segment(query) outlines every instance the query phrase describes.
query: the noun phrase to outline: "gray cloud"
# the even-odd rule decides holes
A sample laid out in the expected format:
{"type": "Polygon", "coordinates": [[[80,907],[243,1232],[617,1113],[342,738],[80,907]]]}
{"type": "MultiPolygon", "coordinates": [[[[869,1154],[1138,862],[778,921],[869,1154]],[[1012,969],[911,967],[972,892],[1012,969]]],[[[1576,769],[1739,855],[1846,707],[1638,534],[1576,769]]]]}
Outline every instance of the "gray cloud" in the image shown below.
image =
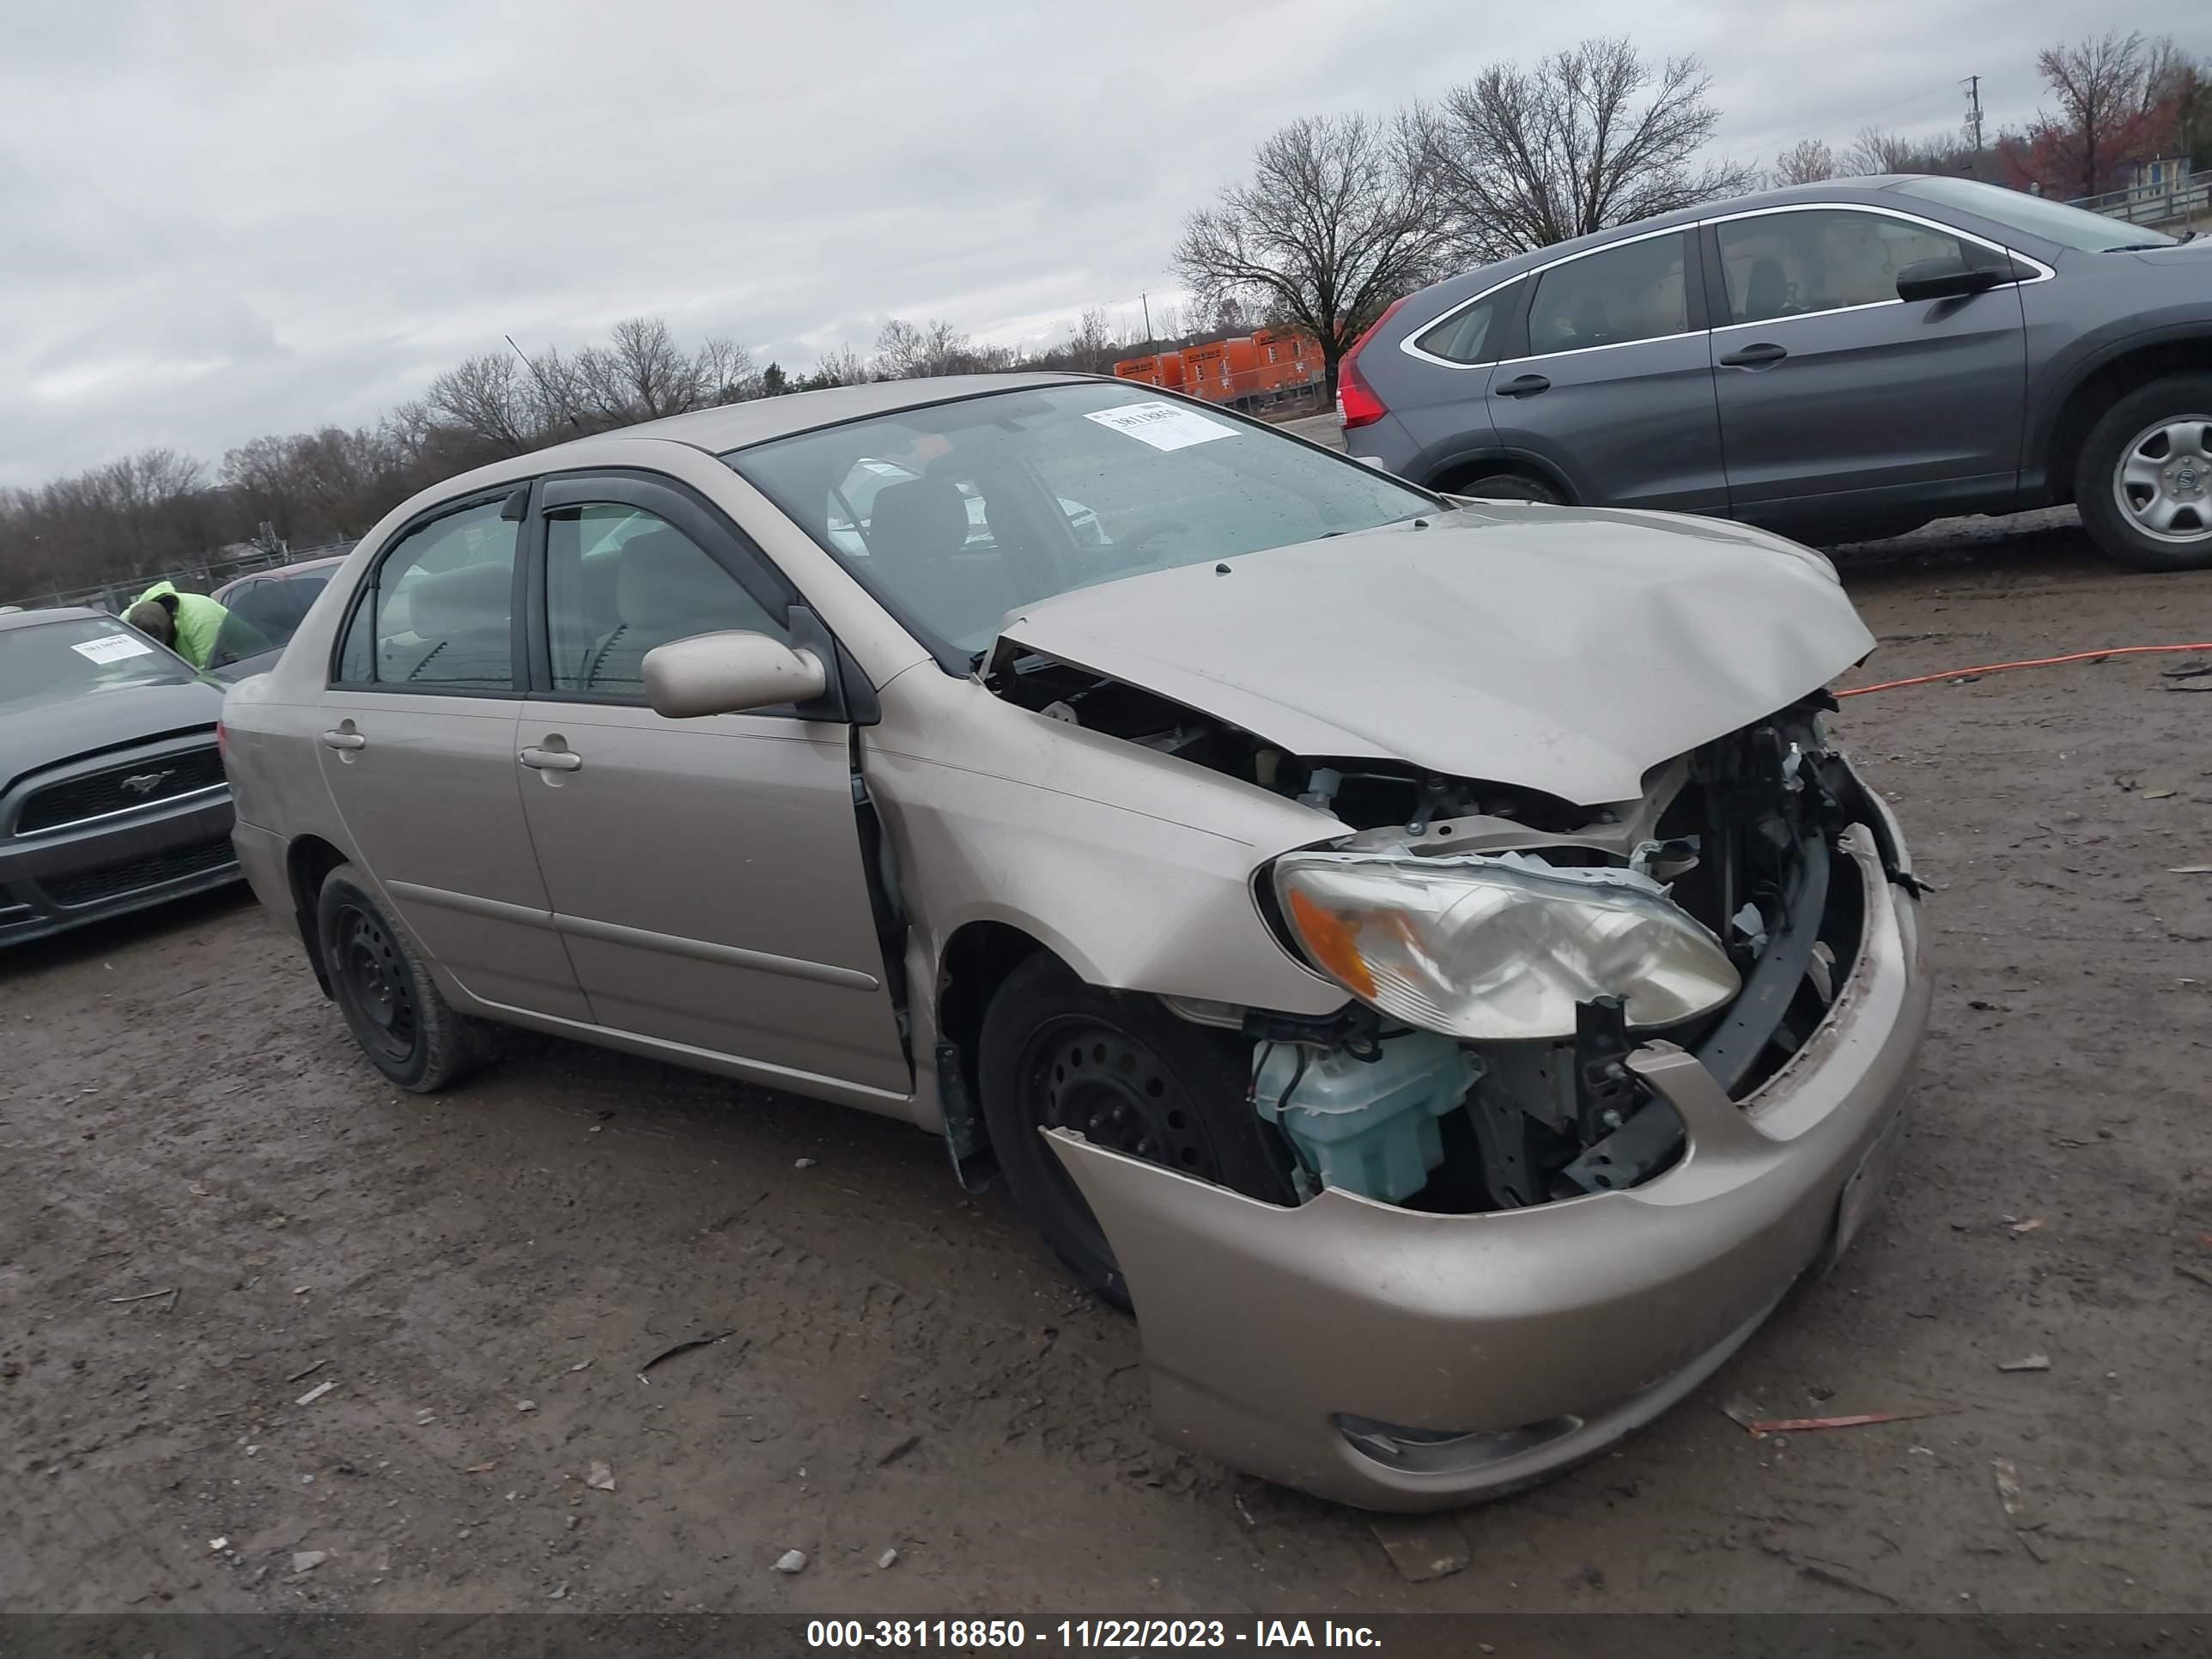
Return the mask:
{"type": "Polygon", "coordinates": [[[2021,121],[2035,108],[2034,46],[2124,21],[2212,36],[2194,14],[2118,21],[2100,0],[1868,0],[1857,5],[1718,0],[1663,13],[1611,0],[1560,13],[1412,0],[1385,8],[1316,0],[1112,5],[825,3],[781,9],[684,0],[403,0],[372,9],[270,0],[17,8],[0,71],[0,219],[9,233],[0,281],[0,482],[29,483],[156,442],[207,457],[260,432],[364,421],[510,330],[527,345],[578,344],[625,315],[659,312],[685,334],[720,331],[796,368],[840,343],[866,346],[887,315],[941,315],[990,340],[1042,337],[1093,302],[1133,319],[1139,291],[1172,289],[1167,254],[1180,216],[1237,174],[1254,141],[1298,113],[1389,106],[1438,91],[1498,58],[1531,58],[1587,33],[1629,32],[1650,52],[1698,52],[1714,74],[1726,150],[1761,160],[1808,132],[1841,143],[1868,119],[1908,131],[1956,125],[1961,76],[1980,72],[1991,120],[2021,121]]]}

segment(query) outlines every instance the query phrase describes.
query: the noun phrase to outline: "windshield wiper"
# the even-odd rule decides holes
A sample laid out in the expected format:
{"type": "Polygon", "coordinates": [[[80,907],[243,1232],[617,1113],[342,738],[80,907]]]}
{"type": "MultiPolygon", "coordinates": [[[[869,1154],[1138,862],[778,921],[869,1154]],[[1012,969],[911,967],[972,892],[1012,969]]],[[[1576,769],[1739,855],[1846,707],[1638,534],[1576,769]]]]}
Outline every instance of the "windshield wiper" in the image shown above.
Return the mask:
{"type": "Polygon", "coordinates": [[[2101,251],[2106,252],[2142,251],[2154,251],[2162,247],[2177,245],[2173,243],[2154,243],[2115,245],[2101,251]]]}

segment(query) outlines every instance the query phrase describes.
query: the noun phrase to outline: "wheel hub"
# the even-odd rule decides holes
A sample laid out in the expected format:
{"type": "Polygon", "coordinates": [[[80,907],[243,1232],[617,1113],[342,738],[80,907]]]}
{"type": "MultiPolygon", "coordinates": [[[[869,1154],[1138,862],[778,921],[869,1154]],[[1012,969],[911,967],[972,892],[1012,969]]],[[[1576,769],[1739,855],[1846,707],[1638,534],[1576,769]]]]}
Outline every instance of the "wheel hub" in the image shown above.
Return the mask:
{"type": "Polygon", "coordinates": [[[2212,538],[2212,416],[2191,415],[2164,420],[2144,429],[2123,450],[2113,478],[2114,500],[2136,528],[2148,536],[2168,543],[2191,543],[2212,538]]]}
{"type": "Polygon", "coordinates": [[[1087,1021],[1054,1031],[1040,1045],[1037,1115],[1042,1127],[1073,1128],[1094,1145],[1197,1175],[1212,1176],[1212,1158],[1198,1128],[1199,1120],[1177,1081],[1149,1048],[1121,1032],[1087,1021]]]}
{"type": "Polygon", "coordinates": [[[392,937],[376,920],[358,911],[342,918],[340,973],[355,1007],[387,1048],[402,1054],[412,1047],[415,1035],[415,1010],[402,959],[392,937]]]}

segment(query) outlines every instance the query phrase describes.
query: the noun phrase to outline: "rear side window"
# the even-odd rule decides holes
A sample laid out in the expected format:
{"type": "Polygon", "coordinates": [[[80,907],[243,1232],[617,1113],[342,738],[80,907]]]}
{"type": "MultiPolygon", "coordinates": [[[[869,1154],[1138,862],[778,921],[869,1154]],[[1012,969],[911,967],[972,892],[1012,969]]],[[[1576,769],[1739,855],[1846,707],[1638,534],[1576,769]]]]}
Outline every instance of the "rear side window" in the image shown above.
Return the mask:
{"type": "Polygon", "coordinates": [[[1453,362],[1474,364],[1492,362],[1497,356],[1504,319],[1516,301],[1521,289],[1517,283],[1489,295],[1440,321],[1417,338],[1415,343],[1420,350],[1453,362]]]}
{"type": "Polygon", "coordinates": [[[1538,276],[1528,322],[1529,354],[1538,356],[1668,337],[1688,331],[1684,235],[1674,233],[1618,246],[1570,261],[1538,276]]]}
{"type": "Polygon", "coordinates": [[[1716,228],[1732,318],[1735,323],[1759,322],[1895,301],[1897,272],[1910,264],[1942,258],[1973,265],[1997,257],[1945,231],[1881,214],[1838,210],[1814,210],[1767,214],[1723,222],[1716,228]]]}
{"type": "Polygon", "coordinates": [[[351,619],[339,655],[339,678],[344,684],[388,685],[396,689],[504,690],[514,688],[511,622],[518,523],[501,517],[501,501],[494,501],[432,520],[407,533],[386,552],[351,619]]]}
{"type": "Polygon", "coordinates": [[[219,665],[286,646],[329,580],[326,571],[292,577],[264,579],[246,584],[225,601],[228,612],[210,665],[219,665]]]}

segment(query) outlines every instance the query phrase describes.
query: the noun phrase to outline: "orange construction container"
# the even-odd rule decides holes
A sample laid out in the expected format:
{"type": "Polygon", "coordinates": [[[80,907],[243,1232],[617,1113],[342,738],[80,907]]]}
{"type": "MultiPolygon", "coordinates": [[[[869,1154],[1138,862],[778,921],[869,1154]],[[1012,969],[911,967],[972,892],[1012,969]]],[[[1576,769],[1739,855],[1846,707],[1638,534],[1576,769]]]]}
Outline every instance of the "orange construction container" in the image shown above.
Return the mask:
{"type": "Polygon", "coordinates": [[[1234,398],[1247,398],[1256,395],[1263,390],[1261,374],[1261,354],[1252,336],[1226,337],[1219,343],[1224,356],[1227,395],[1234,398]]]}
{"type": "Polygon", "coordinates": [[[1321,380],[1322,366],[1318,343],[1302,332],[1258,331],[1252,338],[1259,357],[1260,390],[1268,392],[1304,386],[1321,380]]]}
{"type": "Polygon", "coordinates": [[[1182,353],[1166,352],[1118,362],[1114,365],[1113,373],[1117,377],[1173,388],[1181,386],[1185,380],[1182,353]]]}
{"type": "Polygon", "coordinates": [[[1184,348],[1181,354],[1184,374],[1183,391],[1189,395],[1213,401],[1225,401],[1233,394],[1230,389],[1228,354],[1219,341],[1184,348]]]}

